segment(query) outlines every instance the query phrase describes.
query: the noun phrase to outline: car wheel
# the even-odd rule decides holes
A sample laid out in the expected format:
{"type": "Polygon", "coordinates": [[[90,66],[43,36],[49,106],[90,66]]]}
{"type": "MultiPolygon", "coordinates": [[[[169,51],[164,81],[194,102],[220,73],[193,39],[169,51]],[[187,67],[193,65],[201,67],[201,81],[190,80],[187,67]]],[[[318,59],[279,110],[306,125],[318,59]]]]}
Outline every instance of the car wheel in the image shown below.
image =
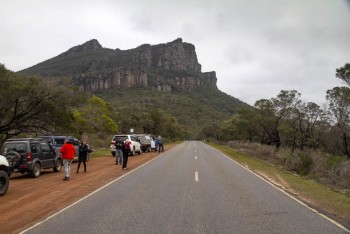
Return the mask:
{"type": "Polygon", "coordinates": [[[143,154],[142,153],[141,147],[138,152],[139,155],[143,154]]]}
{"type": "Polygon", "coordinates": [[[54,172],[60,172],[61,170],[62,164],[62,160],[61,159],[57,159],[54,167],[53,168],[54,172]]]}
{"type": "Polygon", "coordinates": [[[35,163],[33,169],[30,173],[32,177],[36,178],[40,176],[41,172],[41,165],[39,163],[35,163]]]}
{"type": "Polygon", "coordinates": [[[4,171],[0,171],[0,196],[2,196],[7,192],[9,185],[9,181],[8,174],[4,171]]]}
{"type": "Polygon", "coordinates": [[[111,151],[113,157],[115,157],[115,151],[111,151]]]}
{"type": "Polygon", "coordinates": [[[9,152],[4,156],[7,158],[9,165],[9,166],[13,168],[18,166],[19,165],[21,161],[21,157],[19,153],[15,151],[11,151],[9,152]]]}
{"type": "Polygon", "coordinates": [[[150,145],[147,149],[147,152],[151,152],[151,148],[150,145]]]}
{"type": "Polygon", "coordinates": [[[135,149],[134,147],[132,151],[131,149],[131,156],[134,156],[135,154],[135,149]]]}

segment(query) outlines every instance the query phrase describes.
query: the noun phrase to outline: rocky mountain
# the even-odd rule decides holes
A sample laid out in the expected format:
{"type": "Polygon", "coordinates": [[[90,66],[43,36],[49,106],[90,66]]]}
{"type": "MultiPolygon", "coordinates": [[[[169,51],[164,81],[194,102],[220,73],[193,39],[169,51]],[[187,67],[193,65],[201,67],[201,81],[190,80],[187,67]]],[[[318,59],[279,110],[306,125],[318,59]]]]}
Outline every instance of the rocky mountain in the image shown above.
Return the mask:
{"type": "Polygon", "coordinates": [[[183,42],[181,38],[165,44],[154,45],[144,44],[134,49],[124,50],[103,48],[99,42],[95,39],[88,41],[81,45],[76,46],[57,56],[19,72],[22,73],[50,78],[55,77],[69,77],[74,85],[79,86],[80,90],[86,92],[98,92],[123,87],[150,87],[162,91],[171,91],[176,86],[188,91],[192,91],[200,87],[212,86],[216,87],[217,78],[215,72],[201,72],[201,66],[198,62],[194,45],[183,42]]]}
{"type": "Polygon", "coordinates": [[[93,39],[81,45],[76,46],[55,57],[19,72],[24,74],[40,76],[52,82],[57,82],[61,84],[72,84],[78,86],[82,92],[90,92],[101,97],[113,106],[122,112],[123,108],[128,108],[132,106],[133,113],[143,113],[153,109],[157,109],[176,118],[188,133],[195,135],[206,129],[217,129],[220,124],[236,113],[238,109],[248,105],[235,98],[220,91],[217,87],[217,79],[215,71],[202,72],[197,57],[194,45],[183,42],[181,37],[171,42],[155,45],[144,44],[134,49],[124,50],[103,48],[97,40],[93,39]]]}

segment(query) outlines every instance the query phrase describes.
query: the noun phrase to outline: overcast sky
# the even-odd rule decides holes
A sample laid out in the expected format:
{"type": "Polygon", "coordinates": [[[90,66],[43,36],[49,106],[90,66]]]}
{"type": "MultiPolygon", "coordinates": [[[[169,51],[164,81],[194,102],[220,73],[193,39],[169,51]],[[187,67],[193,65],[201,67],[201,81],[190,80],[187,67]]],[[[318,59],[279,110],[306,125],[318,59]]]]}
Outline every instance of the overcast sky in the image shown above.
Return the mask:
{"type": "Polygon", "coordinates": [[[114,49],[118,48],[124,50],[133,48],[146,43],[153,45],[172,41],[180,37],[186,42],[195,45],[197,56],[203,72],[216,71],[219,89],[226,93],[252,105],[259,99],[276,97],[281,90],[296,90],[300,92],[304,101],[314,102],[320,105],[325,103],[326,90],[345,85],[341,80],[335,78],[335,70],[350,62],[350,0],[175,0],[170,1],[164,0],[58,0],[0,0],[1,13],[0,60],[8,69],[15,71],[21,70],[46,60],[91,39],[97,39],[103,47],[114,49]]]}

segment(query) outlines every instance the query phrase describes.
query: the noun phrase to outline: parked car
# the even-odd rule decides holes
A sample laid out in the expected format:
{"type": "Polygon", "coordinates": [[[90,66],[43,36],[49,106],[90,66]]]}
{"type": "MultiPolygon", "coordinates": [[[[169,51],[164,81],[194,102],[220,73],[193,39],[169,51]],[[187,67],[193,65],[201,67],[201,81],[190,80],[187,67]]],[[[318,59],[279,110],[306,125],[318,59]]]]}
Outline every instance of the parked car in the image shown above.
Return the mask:
{"type": "Polygon", "coordinates": [[[134,134],[135,138],[136,136],[136,141],[137,141],[141,144],[141,148],[143,152],[149,152],[151,151],[151,147],[152,139],[150,135],[144,134],[134,134]]]}
{"type": "Polygon", "coordinates": [[[47,139],[52,145],[57,155],[61,155],[61,153],[59,151],[64,143],[64,142],[67,138],[74,146],[75,150],[75,155],[74,160],[78,160],[79,152],[79,147],[80,141],[76,138],[69,136],[40,136],[40,138],[47,139]]]}
{"type": "Polygon", "coordinates": [[[62,160],[61,156],[56,153],[51,144],[47,140],[42,138],[17,138],[15,139],[9,139],[5,142],[1,148],[0,153],[1,155],[5,156],[8,161],[9,165],[9,175],[15,172],[19,172],[23,174],[28,173],[35,178],[40,176],[42,169],[48,169],[52,168],[54,172],[60,172],[62,164],[62,160]]]}
{"type": "Polygon", "coordinates": [[[7,192],[9,185],[9,178],[8,174],[10,173],[9,168],[9,164],[5,156],[1,155],[0,156],[0,196],[3,196],[7,192]]]}
{"type": "Polygon", "coordinates": [[[131,135],[124,134],[126,135],[114,135],[111,142],[110,147],[111,152],[113,157],[115,157],[115,145],[114,145],[117,138],[118,137],[120,137],[124,142],[127,140],[129,140],[131,143],[130,147],[131,147],[130,155],[134,156],[135,154],[136,153],[141,154],[142,152],[141,145],[137,140],[135,136],[131,135]]]}

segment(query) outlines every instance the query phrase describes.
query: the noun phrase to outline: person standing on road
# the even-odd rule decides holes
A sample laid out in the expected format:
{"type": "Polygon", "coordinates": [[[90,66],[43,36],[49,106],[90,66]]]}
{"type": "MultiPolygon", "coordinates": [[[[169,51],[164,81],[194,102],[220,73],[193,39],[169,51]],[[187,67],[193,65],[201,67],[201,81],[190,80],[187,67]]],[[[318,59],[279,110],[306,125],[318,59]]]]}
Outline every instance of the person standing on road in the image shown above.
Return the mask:
{"type": "Polygon", "coordinates": [[[72,143],[67,139],[65,139],[64,143],[61,149],[60,148],[60,152],[62,155],[63,163],[65,172],[65,176],[63,180],[65,181],[69,180],[70,174],[70,166],[74,158],[75,153],[75,149],[72,143]]]}
{"type": "Polygon", "coordinates": [[[116,140],[114,146],[115,144],[115,159],[116,157],[115,165],[118,165],[118,157],[119,159],[119,164],[122,165],[123,151],[122,153],[123,144],[124,144],[120,137],[119,136],[116,140]]]}
{"type": "Polygon", "coordinates": [[[127,166],[128,156],[131,149],[130,144],[131,146],[131,142],[128,139],[124,142],[122,150],[123,152],[123,163],[122,168],[123,170],[127,170],[127,166]]]}
{"type": "Polygon", "coordinates": [[[162,150],[163,153],[164,151],[163,140],[161,136],[158,136],[158,149],[160,154],[161,150],[162,150]]]}
{"type": "Polygon", "coordinates": [[[88,154],[90,151],[89,147],[86,141],[84,140],[82,140],[80,145],[79,146],[79,160],[76,172],[77,174],[79,173],[79,169],[81,164],[81,162],[83,162],[84,168],[84,173],[88,172],[86,170],[86,162],[88,155],[88,154]]]}
{"type": "Polygon", "coordinates": [[[159,146],[158,141],[158,140],[155,136],[154,138],[155,146],[155,152],[159,151],[158,150],[158,144],[159,146]]]}

